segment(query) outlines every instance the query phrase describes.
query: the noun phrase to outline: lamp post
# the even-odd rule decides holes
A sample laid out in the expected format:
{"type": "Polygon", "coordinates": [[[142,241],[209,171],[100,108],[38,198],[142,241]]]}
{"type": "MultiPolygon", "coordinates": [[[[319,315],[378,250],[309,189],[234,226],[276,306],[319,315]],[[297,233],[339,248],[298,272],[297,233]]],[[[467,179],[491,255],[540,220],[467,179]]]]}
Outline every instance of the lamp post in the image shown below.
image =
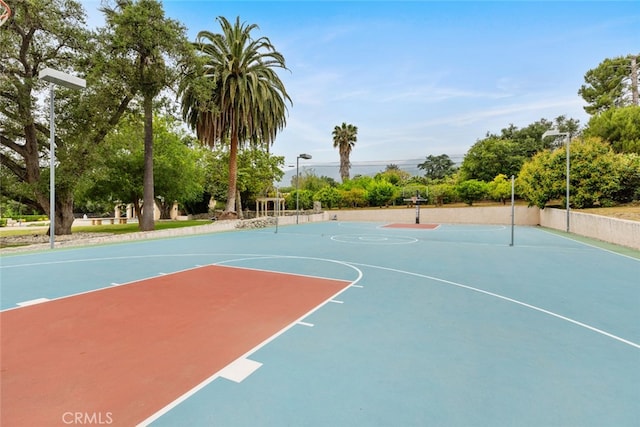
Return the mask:
{"type": "Polygon", "coordinates": [[[307,160],[312,158],[312,156],[308,154],[302,154],[298,155],[296,159],[296,224],[300,223],[299,222],[299,160],[300,158],[305,159],[307,160]]]}
{"type": "Polygon", "coordinates": [[[50,83],[50,210],[49,214],[50,220],[50,246],[53,250],[55,241],[55,116],[54,107],[55,85],[62,86],[71,89],[81,89],[86,87],[86,82],[85,80],[51,68],[45,68],[39,72],[39,79],[46,81],[50,83]]]}
{"type": "Polygon", "coordinates": [[[569,201],[570,193],[570,151],[571,133],[567,132],[561,132],[556,129],[551,129],[543,133],[542,138],[543,139],[548,136],[563,136],[567,138],[566,145],[566,232],[568,233],[570,230],[570,205],[569,201]]]}

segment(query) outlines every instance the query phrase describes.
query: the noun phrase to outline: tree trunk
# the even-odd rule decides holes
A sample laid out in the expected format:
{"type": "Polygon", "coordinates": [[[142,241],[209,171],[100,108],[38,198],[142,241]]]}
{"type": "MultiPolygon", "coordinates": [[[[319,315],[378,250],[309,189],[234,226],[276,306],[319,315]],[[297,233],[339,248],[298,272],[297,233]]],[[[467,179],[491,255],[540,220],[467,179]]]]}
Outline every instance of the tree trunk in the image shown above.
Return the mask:
{"type": "Polygon", "coordinates": [[[341,152],[340,155],[340,167],[339,171],[341,178],[342,182],[345,183],[349,178],[350,165],[349,154],[347,153],[341,152]]]}
{"type": "Polygon", "coordinates": [[[165,202],[160,203],[160,218],[163,219],[171,219],[171,210],[173,207],[173,203],[169,203],[165,202]]]}
{"type": "Polygon", "coordinates": [[[136,220],[137,218],[139,222],[142,215],[142,210],[138,199],[136,197],[133,202],[136,220]]]}
{"type": "Polygon", "coordinates": [[[239,191],[238,190],[236,194],[237,209],[238,219],[244,219],[244,217],[242,209],[241,196],[239,191]]]}
{"type": "MultiPolygon", "coordinates": [[[[55,225],[54,223],[55,231],[54,229],[55,235],[68,235],[72,234],[72,225],[74,221],[73,210],[73,196],[69,194],[56,194],[55,211],[55,225]]],[[[48,205],[46,211],[50,217],[49,207],[48,205]]],[[[52,229],[49,229],[46,235],[50,235],[52,229]]]]}
{"type": "Polygon", "coordinates": [[[146,95],[143,102],[144,104],[144,172],[143,195],[143,203],[142,218],[140,218],[139,227],[140,231],[151,231],[155,229],[154,216],[155,205],[154,194],[153,156],[153,121],[152,98],[146,95]]]}
{"type": "Polygon", "coordinates": [[[632,56],[631,61],[631,83],[632,101],[632,105],[640,106],[640,99],[638,91],[638,66],[637,61],[638,57],[632,56]]]}
{"type": "Polygon", "coordinates": [[[225,216],[234,216],[227,213],[235,213],[237,185],[237,166],[238,144],[238,137],[236,133],[232,131],[230,146],[229,167],[229,176],[227,198],[225,210],[225,216]]]}

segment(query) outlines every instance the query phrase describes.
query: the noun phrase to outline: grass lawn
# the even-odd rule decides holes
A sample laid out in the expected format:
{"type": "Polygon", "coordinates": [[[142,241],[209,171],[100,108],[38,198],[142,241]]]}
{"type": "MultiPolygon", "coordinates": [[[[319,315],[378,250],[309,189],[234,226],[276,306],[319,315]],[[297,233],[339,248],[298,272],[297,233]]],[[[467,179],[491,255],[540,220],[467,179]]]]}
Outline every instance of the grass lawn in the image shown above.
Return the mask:
{"type": "MultiPolygon", "coordinates": [[[[81,226],[72,227],[72,232],[125,234],[139,231],[137,222],[130,224],[116,224],[81,226]]],[[[9,227],[4,227],[0,229],[0,237],[4,237],[24,235],[29,235],[46,234],[48,230],[48,225],[41,227],[25,227],[17,229],[9,227]]],[[[160,230],[195,226],[211,224],[211,220],[190,220],[186,221],[156,221],[155,226],[155,230],[160,230]]]]}

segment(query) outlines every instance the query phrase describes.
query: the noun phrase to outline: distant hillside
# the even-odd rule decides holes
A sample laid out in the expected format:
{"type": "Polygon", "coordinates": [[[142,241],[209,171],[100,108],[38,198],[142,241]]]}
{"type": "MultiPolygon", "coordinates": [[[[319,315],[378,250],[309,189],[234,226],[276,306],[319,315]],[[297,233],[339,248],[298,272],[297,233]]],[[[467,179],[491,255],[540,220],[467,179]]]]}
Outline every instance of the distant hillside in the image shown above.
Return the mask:
{"type": "MultiPolygon", "coordinates": [[[[413,176],[424,176],[424,172],[416,166],[425,161],[426,158],[417,159],[382,161],[352,162],[350,170],[350,176],[353,177],[357,175],[369,176],[373,176],[380,172],[384,171],[389,164],[397,165],[400,169],[409,173],[413,176]]],[[[316,163],[306,162],[300,165],[300,174],[302,175],[307,172],[313,173],[317,176],[326,176],[334,179],[338,182],[341,182],[339,171],[339,162],[316,163]]],[[[278,185],[281,186],[290,186],[296,172],[295,167],[285,171],[285,175],[278,185]]],[[[463,159],[464,155],[450,155],[451,160],[459,167],[463,159]]]]}

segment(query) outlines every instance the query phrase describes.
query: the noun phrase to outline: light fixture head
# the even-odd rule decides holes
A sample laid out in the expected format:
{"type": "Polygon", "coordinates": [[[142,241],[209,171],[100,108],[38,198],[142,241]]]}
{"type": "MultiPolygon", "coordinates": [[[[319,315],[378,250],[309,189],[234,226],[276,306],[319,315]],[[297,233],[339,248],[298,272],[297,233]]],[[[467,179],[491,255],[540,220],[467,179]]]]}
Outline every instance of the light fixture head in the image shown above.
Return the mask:
{"type": "Polygon", "coordinates": [[[566,132],[561,132],[555,128],[552,128],[543,133],[542,137],[541,138],[543,139],[549,136],[565,136],[569,134],[566,132]]]}
{"type": "Polygon", "coordinates": [[[59,86],[65,87],[71,89],[81,89],[86,87],[86,81],[78,77],[56,70],[50,68],[46,68],[41,70],[39,74],[39,79],[52,83],[59,86]]]}

